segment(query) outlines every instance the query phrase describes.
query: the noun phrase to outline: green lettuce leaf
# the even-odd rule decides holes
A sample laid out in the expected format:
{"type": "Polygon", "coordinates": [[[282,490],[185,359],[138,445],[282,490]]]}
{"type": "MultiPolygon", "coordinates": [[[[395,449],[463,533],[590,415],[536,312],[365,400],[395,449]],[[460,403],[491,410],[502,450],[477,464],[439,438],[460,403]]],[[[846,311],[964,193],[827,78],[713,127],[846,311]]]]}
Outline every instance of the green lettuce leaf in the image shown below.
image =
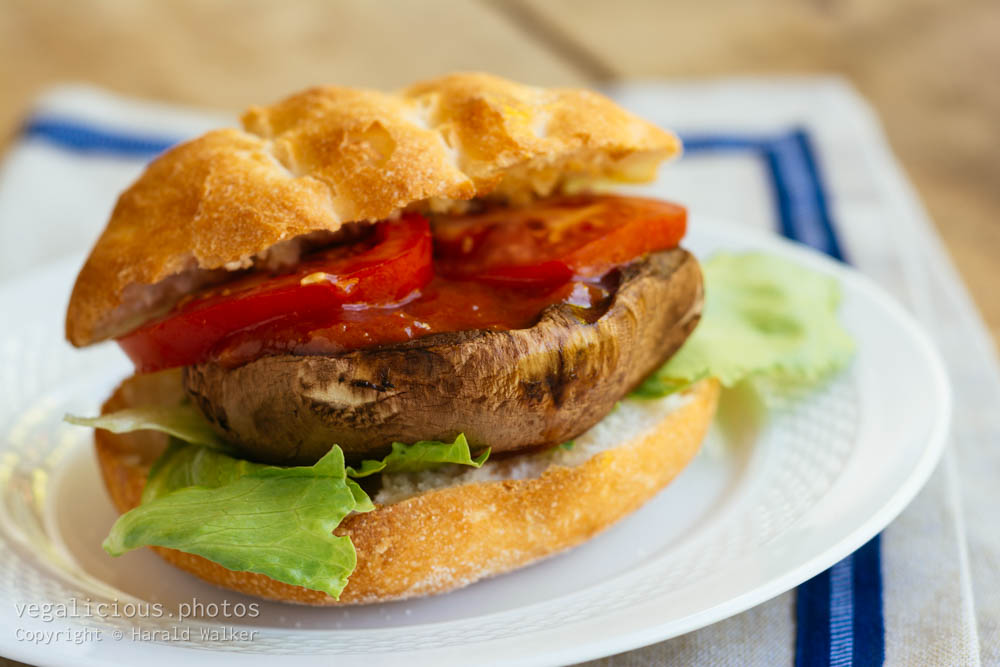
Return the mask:
{"type": "Polygon", "coordinates": [[[490,453],[489,447],[475,458],[472,457],[469,446],[464,434],[459,434],[453,443],[434,441],[420,441],[411,445],[397,442],[392,443],[392,451],[383,460],[365,460],[357,469],[348,467],[347,474],[355,478],[361,478],[377,473],[418,472],[434,468],[446,464],[457,464],[468,465],[478,468],[486,461],[490,453]]]}
{"type": "Polygon", "coordinates": [[[325,592],[338,598],[356,564],[356,553],[349,537],[333,537],[332,532],[350,512],[366,512],[375,509],[371,499],[354,479],[382,472],[415,472],[451,463],[480,467],[490,455],[488,449],[473,459],[465,435],[459,435],[453,443],[424,441],[409,445],[393,443],[391,453],[381,460],[366,460],[356,468],[345,467],[343,452],[337,445],[314,466],[280,467],[256,463],[231,456],[208,422],[193,406],[148,407],[125,410],[91,419],[67,416],[67,422],[119,432],[151,429],[171,434],[170,445],[151,467],[140,505],[119,518],[102,546],[113,557],[142,546],[161,546],[199,555],[233,570],[257,572],[283,582],[325,592]]]}
{"type": "Polygon", "coordinates": [[[233,482],[251,472],[268,467],[266,465],[232,457],[211,448],[184,443],[177,439],[172,438],[167,449],[152,465],[144,488],[141,503],[150,502],[171,492],[187,487],[198,486],[210,488],[217,488],[233,482]]]}
{"type": "Polygon", "coordinates": [[[701,322],[679,351],[632,394],[641,398],[660,397],[679,390],[700,379],[710,376],[718,378],[724,386],[731,386],[743,380],[761,377],[801,383],[813,382],[844,366],[853,354],[853,341],[839,323],[836,314],[840,299],[839,285],[836,280],[775,257],[757,253],[716,255],[703,264],[706,298],[701,322]]]}
{"type": "MultiPolygon", "coordinates": [[[[202,486],[213,488],[225,485],[251,472],[271,467],[267,465],[236,458],[206,447],[190,446],[173,438],[169,447],[152,465],[143,493],[141,503],[149,502],[172,491],[191,486],[202,486]]],[[[360,512],[370,511],[375,508],[370,499],[357,483],[348,477],[346,481],[355,497],[356,505],[353,511],[360,512]]]]}
{"type": "Polygon", "coordinates": [[[210,422],[190,402],[168,406],[146,406],[122,410],[104,415],[90,418],[68,415],[64,417],[65,421],[77,425],[103,429],[116,433],[124,433],[140,430],[154,430],[162,432],[189,443],[220,449],[227,447],[214,430],[210,422]]]}
{"type": "Polygon", "coordinates": [[[233,570],[261,573],[279,581],[327,593],[338,598],[356,564],[356,554],[350,538],[333,536],[332,532],[351,511],[369,511],[374,505],[356,482],[347,478],[342,449],[335,446],[314,466],[278,467],[246,462],[202,446],[181,443],[175,439],[153,467],[140,505],[119,518],[102,546],[113,557],[142,546],[163,546],[202,556],[233,570]]]}
{"type": "MultiPolygon", "coordinates": [[[[169,474],[171,479],[155,483],[167,483],[174,489],[195,484],[184,475],[221,475],[232,474],[240,476],[257,464],[228,457],[224,453],[235,453],[215,432],[210,422],[192,404],[179,404],[172,406],[148,406],[123,410],[91,418],[66,415],[65,421],[78,425],[104,429],[117,433],[145,430],[161,431],[183,442],[211,448],[207,451],[193,449],[181,456],[162,457],[155,463],[151,472],[149,484],[153,484],[157,467],[167,460],[173,461],[169,474]],[[238,461],[241,467],[230,465],[219,465],[222,459],[238,461]]],[[[465,434],[459,434],[454,442],[422,441],[409,445],[397,442],[392,444],[392,451],[382,460],[364,460],[357,468],[351,467],[345,468],[349,477],[362,478],[381,472],[419,472],[446,464],[460,464],[480,467],[487,459],[490,452],[488,448],[473,459],[465,434]]]]}

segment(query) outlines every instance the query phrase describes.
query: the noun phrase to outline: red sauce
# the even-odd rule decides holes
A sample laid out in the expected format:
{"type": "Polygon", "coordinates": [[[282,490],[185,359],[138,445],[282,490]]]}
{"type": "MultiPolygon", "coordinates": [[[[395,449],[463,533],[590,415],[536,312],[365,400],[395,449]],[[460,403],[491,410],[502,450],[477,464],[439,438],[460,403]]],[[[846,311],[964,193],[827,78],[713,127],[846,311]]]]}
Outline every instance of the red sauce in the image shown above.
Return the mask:
{"type": "Polygon", "coordinates": [[[648,253],[676,246],[686,230],[686,211],[677,205],[649,199],[603,195],[547,198],[522,207],[486,206],[461,215],[436,216],[433,221],[416,213],[381,222],[353,242],[314,251],[289,273],[274,276],[264,271],[244,272],[225,284],[196,293],[171,312],[118,339],[141,373],[211,361],[234,366],[275,354],[322,355],[403,342],[437,333],[471,330],[507,330],[531,327],[548,305],[563,302],[575,304],[582,319],[596,319],[606,303],[620,267],[648,253]]]}
{"type": "Polygon", "coordinates": [[[535,325],[545,307],[558,303],[569,303],[577,307],[582,320],[591,321],[600,315],[606,306],[613,288],[614,276],[601,281],[571,282],[545,290],[502,287],[474,281],[446,279],[439,274],[424,288],[405,301],[392,307],[345,307],[335,323],[300,321],[294,325],[260,326],[238,332],[222,342],[213,355],[216,362],[228,367],[235,367],[264,356],[279,354],[315,355],[336,353],[375,346],[399,343],[437,333],[470,330],[507,330],[525,328],[535,325]]]}

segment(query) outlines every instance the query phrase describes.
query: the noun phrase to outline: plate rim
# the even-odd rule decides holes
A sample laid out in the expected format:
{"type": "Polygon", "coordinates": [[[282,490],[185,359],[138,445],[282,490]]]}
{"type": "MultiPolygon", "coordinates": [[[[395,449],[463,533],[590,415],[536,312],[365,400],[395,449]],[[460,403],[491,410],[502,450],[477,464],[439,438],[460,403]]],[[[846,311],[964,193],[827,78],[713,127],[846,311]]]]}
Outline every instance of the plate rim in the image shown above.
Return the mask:
{"type": "MultiPolygon", "coordinates": [[[[945,365],[929,334],[905,308],[883,288],[858,270],[835,261],[803,245],[764,231],[712,216],[697,215],[691,234],[701,234],[707,227],[712,238],[725,239],[723,251],[779,249],[778,254],[834,277],[873,302],[906,333],[926,364],[925,369],[934,380],[930,386],[939,409],[933,420],[934,429],[924,437],[920,458],[885,502],[864,521],[803,562],[746,590],[723,603],[682,617],[641,626],[632,631],[607,637],[593,637],[585,642],[563,642],[563,647],[551,647],[543,652],[503,656],[504,664],[529,665],[558,664],[598,658],[648,645],[699,629],[739,613],[775,597],[821,572],[859,548],[898,516],[926,483],[944,453],[948,438],[953,408],[953,395],[945,365]]],[[[0,283],[0,295],[8,294],[48,273],[68,271],[71,265],[80,266],[82,255],[71,255],[43,265],[20,277],[0,283]]],[[[0,639],[0,647],[5,655],[33,661],[51,659],[65,654],[61,651],[33,651],[39,646],[13,640],[0,639]]],[[[132,644],[126,642],[102,643],[106,650],[94,652],[104,655],[73,656],[81,664],[107,664],[120,662],[121,650],[132,644]]],[[[432,661],[440,651],[455,651],[451,648],[413,651],[406,656],[411,665],[432,661]]],[[[174,657],[199,649],[189,646],[156,644],[154,651],[174,657]]],[[[238,656],[241,661],[275,657],[219,650],[210,652],[214,660],[225,660],[223,656],[238,656]]],[[[286,658],[301,663],[328,661],[333,656],[290,654],[286,658]]],[[[421,628],[445,625],[454,621],[407,625],[407,631],[419,632],[421,628]]],[[[510,637],[475,643],[480,646],[511,643],[510,637]]],[[[509,613],[512,609],[476,617],[486,620],[509,613]]],[[[270,635],[292,634],[291,629],[267,629],[270,635]]],[[[560,628],[560,635],[576,625],[594,620],[586,619],[560,628]]],[[[350,632],[385,632],[390,629],[350,630],[350,632]]],[[[523,610],[542,603],[537,602],[518,608],[523,610]]],[[[377,658],[388,658],[393,654],[378,654],[377,658]]],[[[340,658],[349,660],[352,654],[342,654],[340,658]]],[[[142,652],[149,655],[149,646],[144,646],[142,652]]]]}

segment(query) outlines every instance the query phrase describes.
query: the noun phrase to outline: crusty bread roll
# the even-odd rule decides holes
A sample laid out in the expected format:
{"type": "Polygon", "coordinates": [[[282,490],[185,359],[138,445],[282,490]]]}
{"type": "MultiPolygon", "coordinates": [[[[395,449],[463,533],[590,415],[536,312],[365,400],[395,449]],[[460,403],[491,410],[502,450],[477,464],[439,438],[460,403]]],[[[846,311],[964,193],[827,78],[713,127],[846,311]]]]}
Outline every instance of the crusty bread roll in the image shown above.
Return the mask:
{"type": "MultiPolygon", "coordinates": [[[[253,107],[242,116],[242,129],[219,129],[160,155],[120,198],[108,224],[77,278],[67,313],[67,337],[78,346],[125,334],[204,286],[225,281],[234,270],[292,265],[309,248],[352,237],[350,223],[368,223],[393,217],[404,211],[461,212],[471,199],[491,199],[514,205],[607,182],[642,182],[652,179],[659,163],[680,151],[679,139],[589,91],[532,88],[484,74],[455,74],[416,85],[394,94],[334,87],[312,88],[269,107],[253,107]]],[[[642,505],[687,465],[699,447],[715,409],[719,385],[710,379],[666,400],[641,402],[626,399],[567,449],[557,448],[495,459],[476,469],[453,465],[420,474],[383,474],[374,512],[349,515],[334,532],[352,538],[359,561],[339,602],[323,593],[278,582],[262,574],[232,571],[198,556],[154,546],[164,559],[210,582],[263,598],[315,605],[370,603],[440,593],[528,564],[581,543],[642,505]]],[[[148,431],[116,435],[100,429],[94,434],[101,471],[114,503],[123,513],[139,504],[150,466],[168,442],[165,435],[148,431]]],[[[595,356],[594,365],[612,379],[615,373],[636,375],[616,389],[596,387],[603,395],[595,419],[668,353],[669,328],[633,306],[624,317],[641,319],[665,338],[656,342],[657,358],[641,364],[630,356],[595,356]]],[[[107,402],[102,411],[183,400],[180,369],[127,379],[107,402]]],[[[678,308],[686,337],[699,310],[677,295],[668,306],[678,308]]],[[[700,277],[691,259],[683,292],[700,303],[700,277]]],[[[557,336],[560,375],[567,341],[557,336]]],[[[626,336],[614,338],[620,345],[634,345],[626,336]]]]}
{"type": "MultiPolygon", "coordinates": [[[[371,603],[447,592],[486,577],[507,572],[580,544],[644,504],[678,474],[696,454],[715,410],[719,389],[715,380],[704,380],[682,394],[655,401],[626,400],[602,422],[577,439],[573,449],[534,453],[486,463],[479,471],[450,469],[390,480],[376,497],[374,512],[350,515],[334,532],[352,537],[359,561],[338,603],[324,593],[282,583],[260,574],[232,571],[201,557],[154,546],[154,550],[167,561],[212,583],[243,593],[281,601],[317,605],[371,603]]],[[[119,435],[97,429],[95,436],[100,468],[114,504],[123,512],[138,505],[149,467],[166,443],[165,435],[148,431],[119,435]]],[[[179,400],[182,391],[175,373],[130,377],[105,404],[104,412],[145,404],[179,400]]]]}
{"type": "Polygon", "coordinates": [[[288,244],[309,234],[336,232],[347,222],[378,221],[406,209],[453,210],[466,200],[491,196],[516,201],[602,181],[644,182],[652,178],[659,163],[681,150],[679,140],[672,134],[630,114],[601,95],[588,91],[529,87],[484,74],[454,74],[390,94],[337,87],[312,88],[270,107],[253,107],[243,115],[243,129],[218,129],[160,155],[119,199],[110,220],[76,280],[67,315],[66,335],[74,345],[85,345],[125,333],[150,317],[166,311],[186,292],[219,278],[216,272],[248,267],[273,247],[287,254],[288,244]]]}

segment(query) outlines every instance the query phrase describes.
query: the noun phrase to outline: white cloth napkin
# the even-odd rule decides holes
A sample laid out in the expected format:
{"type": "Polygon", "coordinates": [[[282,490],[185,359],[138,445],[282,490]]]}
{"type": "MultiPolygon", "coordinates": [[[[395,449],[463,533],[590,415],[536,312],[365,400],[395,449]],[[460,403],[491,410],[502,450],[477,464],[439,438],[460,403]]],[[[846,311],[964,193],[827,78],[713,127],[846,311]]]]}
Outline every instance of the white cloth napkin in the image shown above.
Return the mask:
{"type": "MultiPolygon", "coordinates": [[[[777,229],[845,258],[897,296],[931,332],[948,363],[957,402],[951,444],[940,467],[910,507],[876,541],[816,580],[735,617],[681,637],[594,663],[618,666],[677,664],[750,665],[876,664],[883,658],[888,665],[1000,663],[1000,535],[994,490],[1000,477],[1000,378],[994,346],[913,191],[902,174],[868,106],[848,85],[836,79],[796,79],[628,84],[609,90],[621,103],[657,123],[680,130],[689,143],[688,155],[668,168],[650,192],[689,204],[692,211],[777,229]],[[847,605],[833,593],[846,581],[853,593],[847,605]]],[[[43,95],[0,169],[0,280],[93,244],[119,192],[128,185],[159,146],[232,122],[232,118],[134,101],[89,88],[63,86],[43,95]]]]}

